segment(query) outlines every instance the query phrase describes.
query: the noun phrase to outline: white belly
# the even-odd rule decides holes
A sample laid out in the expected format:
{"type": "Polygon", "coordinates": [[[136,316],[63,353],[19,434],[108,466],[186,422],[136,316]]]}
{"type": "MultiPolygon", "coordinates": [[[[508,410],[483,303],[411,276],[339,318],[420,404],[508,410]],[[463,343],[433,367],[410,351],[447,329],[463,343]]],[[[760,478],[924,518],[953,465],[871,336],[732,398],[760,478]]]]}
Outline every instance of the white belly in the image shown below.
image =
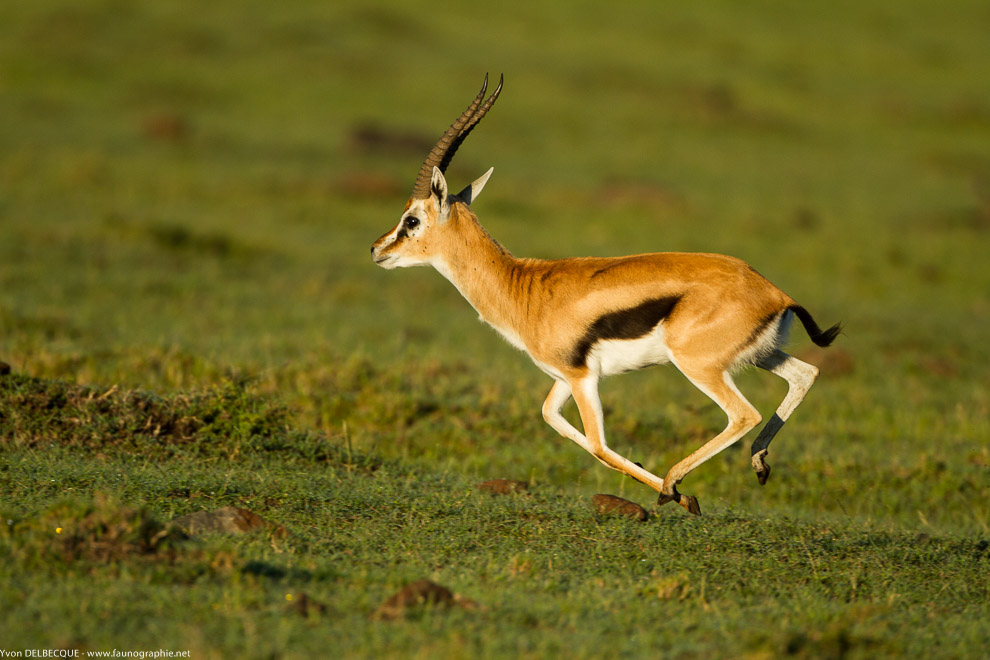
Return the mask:
{"type": "Polygon", "coordinates": [[[594,345],[588,355],[587,366],[602,376],[617,374],[639,369],[652,365],[671,363],[671,355],[665,343],[662,324],[646,335],[635,339],[617,339],[601,340],[594,345]]]}

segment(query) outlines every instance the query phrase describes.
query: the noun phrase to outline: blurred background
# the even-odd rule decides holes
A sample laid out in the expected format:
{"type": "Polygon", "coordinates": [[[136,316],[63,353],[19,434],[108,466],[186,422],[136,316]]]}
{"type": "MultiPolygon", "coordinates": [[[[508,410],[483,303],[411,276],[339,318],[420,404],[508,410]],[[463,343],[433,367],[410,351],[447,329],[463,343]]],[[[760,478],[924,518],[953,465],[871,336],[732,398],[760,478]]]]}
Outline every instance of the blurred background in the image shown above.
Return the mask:
{"type": "MultiPolygon", "coordinates": [[[[557,481],[609,479],[593,460],[567,447],[539,420],[539,406],[551,382],[487,328],[447,282],[430,269],[384,272],[367,257],[370,243],[396,223],[426,150],[475,94],[485,73],[506,75],[499,103],[461,149],[447,176],[455,190],[494,165],[495,175],[474,208],[489,231],[517,256],[553,257],[675,250],[723,252],[744,258],[812,311],[823,326],[842,319],[847,332],[829,353],[813,353],[795,332],[795,352],[822,365],[824,376],[798,415],[802,424],[776,441],[823,484],[855,471],[878,488],[869,515],[987,529],[990,279],[990,5],[984,2],[679,3],[517,2],[462,4],[391,2],[34,1],[0,6],[0,360],[33,375],[156,390],[191,389],[243,373],[297,409],[299,421],[338,436],[346,423],[355,442],[370,450],[479,471],[524,460],[533,477],[557,481]],[[935,512],[933,496],[954,505],[935,512]]],[[[653,371],[606,383],[612,443],[660,465],[686,453],[724,423],[718,410],[672,371],[653,371]]],[[[784,385],[753,373],[740,382],[762,411],[774,409],[784,385]]],[[[736,453],[711,475],[746,470],[736,453]]],[[[807,504],[838,511],[836,502],[807,504]]]]}

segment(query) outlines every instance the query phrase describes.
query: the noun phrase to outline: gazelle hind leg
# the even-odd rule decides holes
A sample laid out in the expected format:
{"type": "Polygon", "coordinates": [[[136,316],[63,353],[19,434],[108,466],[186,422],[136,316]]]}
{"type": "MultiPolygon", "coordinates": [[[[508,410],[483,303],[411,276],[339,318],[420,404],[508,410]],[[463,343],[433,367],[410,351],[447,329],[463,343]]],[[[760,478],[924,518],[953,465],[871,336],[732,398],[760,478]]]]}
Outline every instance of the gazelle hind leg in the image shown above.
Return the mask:
{"type": "Polygon", "coordinates": [[[603,414],[597,387],[597,378],[590,376],[571,382],[559,380],[555,383],[543,405],[542,412],[546,422],[561,435],[572,440],[594,456],[607,467],[623,473],[653,488],[659,492],[663,486],[663,480],[635,463],[620,455],[608,447],[605,441],[603,414]],[[576,400],[585,434],[581,433],[564,418],[559,411],[571,396],[576,400]]]}
{"type": "Polygon", "coordinates": [[[741,438],[760,423],[761,417],[759,413],[737,389],[728,372],[703,372],[689,373],[681,369],[691,382],[720,406],[728,417],[728,423],[724,430],[690,455],[673,466],[664,477],[664,486],[657,504],[664,504],[670,501],[675,501],[692,513],[699,514],[700,510],[696,498],[679,493],[676,487],[688,473],[741,438]]]}
{"type": "Polygon", "coordinates": [[[751,461],[760,484],[764,486],[770,474],[770,467],[765,460],[770,443],[791,414],[802,401],[819,374],[819,369],[813,365],[806,363],[779,350],[757,362],[757,366],[771,372],[787,381],[789,387],[788,392],[775,413],[767,423],[753,443],[751,453],[751,461]]]}

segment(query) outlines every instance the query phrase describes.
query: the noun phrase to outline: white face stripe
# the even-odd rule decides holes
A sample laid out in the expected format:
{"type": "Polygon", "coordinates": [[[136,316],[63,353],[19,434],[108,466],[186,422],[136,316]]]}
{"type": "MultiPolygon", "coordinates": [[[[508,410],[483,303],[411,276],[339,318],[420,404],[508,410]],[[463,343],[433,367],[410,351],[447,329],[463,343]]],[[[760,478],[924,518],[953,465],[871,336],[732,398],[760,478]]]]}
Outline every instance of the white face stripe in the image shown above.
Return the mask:
{"type": "Polygon", "coordinates": [[[372,254],[375,261],[381,266],[388,269],[421,265],[425,265],[429,263],[422,250],[416,251],[413,246],[430,230],[432,222],[431,216],[434,206],[430,199],[418,199],[411,202],[394,228],[375,242],[372,248],[372,254]],[[410,218],[416,218],[413,223],[408,222],[410,218]]]}

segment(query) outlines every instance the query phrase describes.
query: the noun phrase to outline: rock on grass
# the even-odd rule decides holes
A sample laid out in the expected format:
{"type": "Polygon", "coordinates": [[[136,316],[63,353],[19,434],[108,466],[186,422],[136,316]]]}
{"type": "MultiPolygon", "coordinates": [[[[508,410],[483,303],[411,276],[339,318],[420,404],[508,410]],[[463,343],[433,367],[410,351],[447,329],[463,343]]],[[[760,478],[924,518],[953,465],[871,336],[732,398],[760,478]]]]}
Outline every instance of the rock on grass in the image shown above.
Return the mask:
{"type": "Polygon", "coordinates": [[[477,603],[452,592],[448,589],[429,580],[423,579],[408,584],[393,595],[380,606],[373,615],[374,619],[387,621],[396,619],[406,615],[409,611],[425,607],[432,607],[436,609],[448,609],[455,606],[468,610],[478,609],[477,603]]]}
{"type": "Polygon", "coordinates": [[[607,515],[624,516],[639,521],[646,521],[649,516],[645,509],[639,505],[630,501],[616,496],[604,494],[595,494],[592,499],[595,510],[600,514],[607,515]]]}

